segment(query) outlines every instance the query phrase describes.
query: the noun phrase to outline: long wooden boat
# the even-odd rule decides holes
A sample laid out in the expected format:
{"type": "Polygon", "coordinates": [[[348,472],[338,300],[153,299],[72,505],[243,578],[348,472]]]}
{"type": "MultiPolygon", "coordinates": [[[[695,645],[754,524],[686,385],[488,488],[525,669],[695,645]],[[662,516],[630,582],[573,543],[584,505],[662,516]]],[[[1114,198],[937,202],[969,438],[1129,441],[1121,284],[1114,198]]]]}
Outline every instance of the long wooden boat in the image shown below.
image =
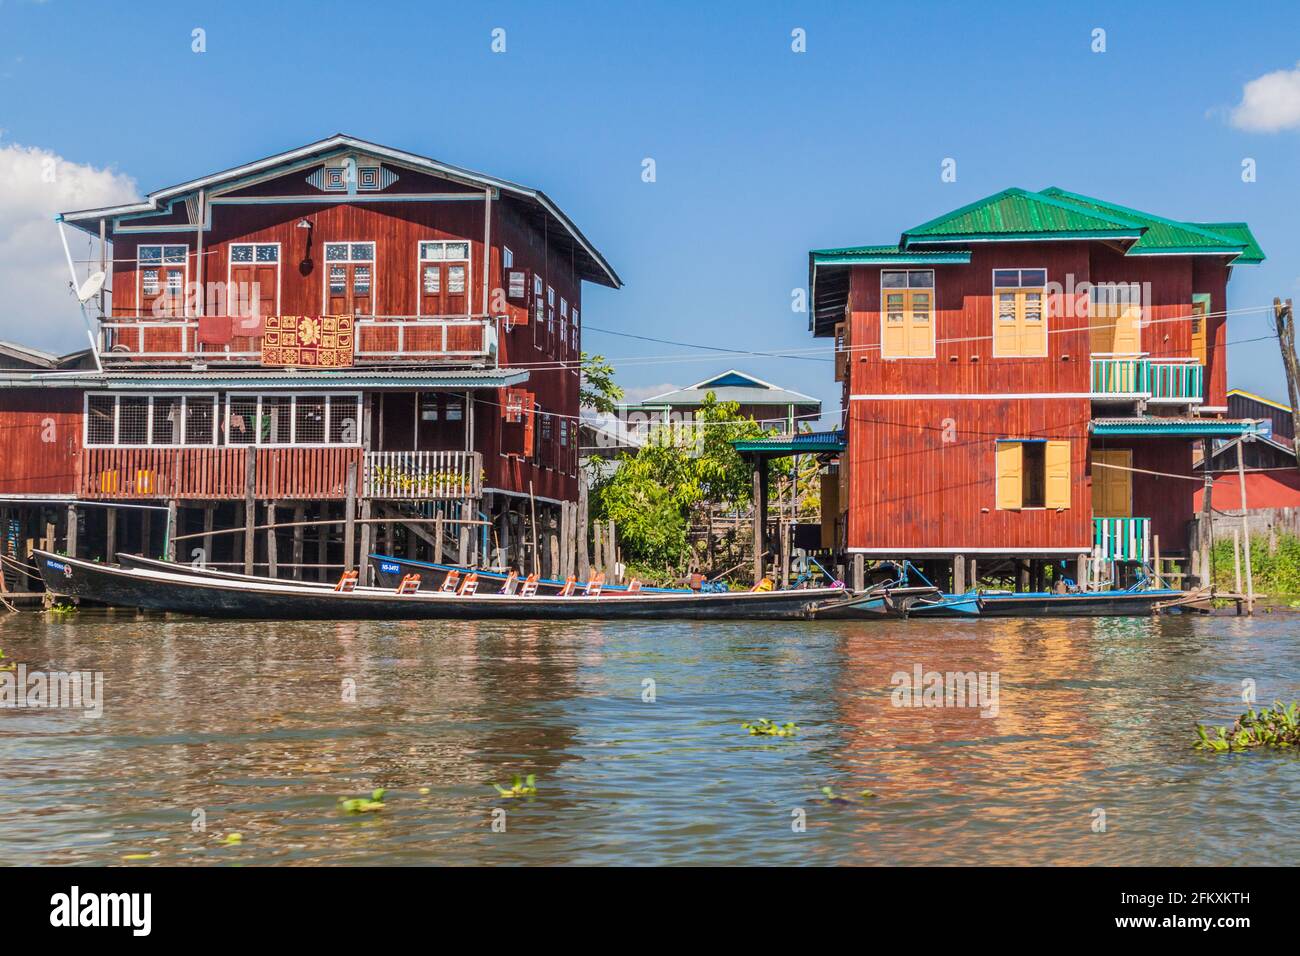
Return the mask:
{"type": "MultiPolygon", "coordinates": [[[[177,574],[184,574],[228,580],[250,582],[271,582],[285,579],[279,579],[258,575],[251,575],[209,567],[169,561],[120,552],[116,555],[118,566],[128,569],[140,569],[160,571],[177,574]]],[[[334,583],[314,581],[284,581],[286,583],[334,591],[334,583]]]]}
{"type": "MultiPolygon", "coordinates": [[[[382,587],[395,588],[407,573],[420,573],[426,582],[435,585],[451,571],[463,574],[471,572],[477,574],[479,581],[479,592],[487,594],[501,592],[508,578],[508,573],[371,553],[368,557],[377,584],[382,587]]],[[[541,578],[538,582],[538,593],[557,594],[564,586],[565,582],[548,578],[541,578]]],[[[644,586],[639,593],[662,593],[689,594],[694,592],[685,588],[661,588],[644,586]]],[[[627,585],[604,584],[601,591],[613,594],[628,593],[627,585]]],[[[586,587],[586,582],[576,582],[575,589],[581,591],[586,587]]]]}
{"type": "Polygon", "coordinates": [[[425,591],[403,594],[372,588],[341,591],[277,580],[231,580],[211,575],[106,565],[35,550],[32,555],[49,592],[110,605],[225,618],[308,620],[381,619],[538,619],[542,620],[625,619],[739,620],[810,619],[817,605],[843,598],[843,588],[706,593],[640,593],[593,597],[576,596],[480,594],[460,596],[425,591]]]}
{"type": "Polygon", "coordinates": [[[1104,617],[1147,616],[1160,611],[1160,605],[1183,596],[1184,592],[1166,589],[1078,592],[1065,593],[1049,592],[970,592],[963,594],[943,594],[933,601],[921,601],[909,608],[907,616],[954,618],[985,617],[1104,617]]]}
{"type": "Polygon", "coordinates": [[[882,585],[857,594],[848,594],[841,600],[820,605],[811,612],[817,620],[868,620],[906,617],[911,609],[920,602],[934,599],[940,595],[939,588],[932,586],[904,586],[882,585]]]}

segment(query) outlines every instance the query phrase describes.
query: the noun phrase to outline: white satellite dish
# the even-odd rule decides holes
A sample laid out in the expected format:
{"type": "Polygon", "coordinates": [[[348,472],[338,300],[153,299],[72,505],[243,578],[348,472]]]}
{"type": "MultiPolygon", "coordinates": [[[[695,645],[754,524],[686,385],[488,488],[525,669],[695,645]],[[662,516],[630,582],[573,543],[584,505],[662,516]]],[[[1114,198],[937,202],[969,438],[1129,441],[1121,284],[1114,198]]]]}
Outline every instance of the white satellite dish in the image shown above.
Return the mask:
{"type": "Polygon", "coordinates": [[[103,286],[106,280],[106,273],[102,271],[98,271],[88,277],[81,285],[78,289],[76,294],[80,302],[84,303],[99,293],[103,286]]]}

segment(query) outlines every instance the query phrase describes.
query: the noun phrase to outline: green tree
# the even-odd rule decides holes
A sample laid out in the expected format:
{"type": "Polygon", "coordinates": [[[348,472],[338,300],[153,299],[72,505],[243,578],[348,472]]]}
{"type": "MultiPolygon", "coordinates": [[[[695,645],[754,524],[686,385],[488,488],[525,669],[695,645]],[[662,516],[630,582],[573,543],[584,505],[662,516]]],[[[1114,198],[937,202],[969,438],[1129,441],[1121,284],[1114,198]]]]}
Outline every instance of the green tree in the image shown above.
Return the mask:
{"type": "Polygon", "coordinates": [[[582,352],[581,359],[580,406],[604,413],[615,413],[617,402],[623,398],[623,389],[614,382],[614,369],[602,355],[592,355],[582,352]]]}

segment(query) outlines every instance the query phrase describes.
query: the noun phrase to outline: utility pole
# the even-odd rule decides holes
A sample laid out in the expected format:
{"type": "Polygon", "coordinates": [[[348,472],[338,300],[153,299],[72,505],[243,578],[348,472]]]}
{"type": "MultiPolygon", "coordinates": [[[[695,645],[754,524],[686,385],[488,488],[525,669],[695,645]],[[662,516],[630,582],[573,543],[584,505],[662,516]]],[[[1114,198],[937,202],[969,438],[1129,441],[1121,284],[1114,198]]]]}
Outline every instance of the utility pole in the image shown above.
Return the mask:
{"type": "MultiPolygon", "coordinates": [[[[1289,400],[1292,412],[1293,430],[1296,439],[1300,441],[1300,370],[1295,347],[1295,331],[1292,301],[1288,299],[1284,301],[1275,297],[1274,302],[1275,324],[1287,380],[1289,400]]],[[[1300,456],[1296,462],[1300,467],[1300,456]]]]}

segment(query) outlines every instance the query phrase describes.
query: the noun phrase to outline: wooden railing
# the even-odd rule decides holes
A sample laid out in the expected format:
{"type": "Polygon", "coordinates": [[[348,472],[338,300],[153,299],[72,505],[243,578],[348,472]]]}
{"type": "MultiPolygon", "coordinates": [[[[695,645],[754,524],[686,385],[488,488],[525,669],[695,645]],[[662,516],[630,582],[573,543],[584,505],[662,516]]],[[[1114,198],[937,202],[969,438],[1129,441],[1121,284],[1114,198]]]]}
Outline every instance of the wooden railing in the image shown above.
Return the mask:
{"type": "Polygon", "coordinates": [[[1130,517],[1126,518],[1094,518],[1094,555],[1104,561],[1147,562],[1150,548],[1150,519],[1145,517],[1130,517]]]}
{"type": "MultiPolygon", "coordinates": [[[[373,364],[486,361],[496,351],[496,328],[493,318],[418,318],[406,316],[358,317],[355,328],[354,361],[360,365],[373,364]]],[[[259,365],[261,360],[261,336],[235,336],[227,347],[198,342],[198,319],[191,317],[162,317],[135,315],[101,318],[98,342],[101,359],[107,365],[188,364],[193,363],[259,365]]]]}
{"type": "Polygon", "coordinates": [[[212,500],[245,498],[249,490],[249,455],[253,454],[252,491],[256,499],[341,499],[346,497],[348,465],[354,463],[360,472],[362,448],[350,447],[269,448],[214,447],[84,448],[82,455],[80,495],[92,499],[170,498],[212,500]]]}
{"type": "Polygon", "coordinates": [[[363,494],[369,498],[416,500],[477,498],[482,495],[482,461],[479,452],[450,451],[384,451],[365,453],[363,494]]]}
{"type": "Polygon", "coordinates": [[[1204,393],[1204,366],[1191,359],[1151,359],[1143,357],[1105,358],[1094,357],[1091,361],[1091,392],[1097,396],[1130,396],[1155,400],[1182,402],[1202,401],[1204,393]]]}

